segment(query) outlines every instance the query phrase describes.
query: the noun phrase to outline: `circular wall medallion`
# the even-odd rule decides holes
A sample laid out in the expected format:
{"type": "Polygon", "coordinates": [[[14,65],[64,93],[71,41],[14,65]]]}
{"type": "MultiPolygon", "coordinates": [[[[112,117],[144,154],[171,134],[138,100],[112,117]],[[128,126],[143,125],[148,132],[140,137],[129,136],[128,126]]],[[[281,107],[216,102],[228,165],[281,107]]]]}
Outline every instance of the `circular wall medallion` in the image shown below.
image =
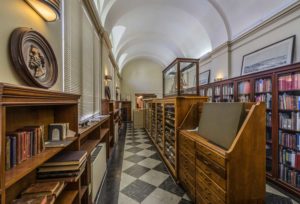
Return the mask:
{"type": "Polygon", "coordinates": [[[10,40],[10,54],[12,62],[17,72],[29,85],[38,87],[43,88],[49,88],[53,86],[57,81],[58,69],[57,61],[54,53],[49,43],[41,34],[34,30],[29,28],[18,28],[13,31],[10,40]]]}

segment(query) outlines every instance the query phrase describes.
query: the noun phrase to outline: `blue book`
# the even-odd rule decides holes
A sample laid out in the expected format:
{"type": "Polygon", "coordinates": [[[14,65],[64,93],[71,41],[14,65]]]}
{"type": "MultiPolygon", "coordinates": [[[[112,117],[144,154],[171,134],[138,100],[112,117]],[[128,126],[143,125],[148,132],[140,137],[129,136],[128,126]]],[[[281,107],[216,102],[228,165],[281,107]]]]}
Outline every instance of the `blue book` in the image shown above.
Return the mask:
{"type": "Polygon", "coordinates": [[[297,149],[300,150],[300,134],[298,133],[297,132],[296,137],[297,149]]]}
{"type": "Polygon", "coordinates": [[[17,162],[17,144],[16,137],[10,137],[11,143],[10,142],[11,148],[10,146],[10,151],[11,157],[10,155],[11,163],[11,167],[12,167],[16,166],[17,162]]]}
{"type": "Polygon", "coordinates": [[[297,109],[300,110],[300,96],[297,96],[298,100],[298,104],[297,109]]]}

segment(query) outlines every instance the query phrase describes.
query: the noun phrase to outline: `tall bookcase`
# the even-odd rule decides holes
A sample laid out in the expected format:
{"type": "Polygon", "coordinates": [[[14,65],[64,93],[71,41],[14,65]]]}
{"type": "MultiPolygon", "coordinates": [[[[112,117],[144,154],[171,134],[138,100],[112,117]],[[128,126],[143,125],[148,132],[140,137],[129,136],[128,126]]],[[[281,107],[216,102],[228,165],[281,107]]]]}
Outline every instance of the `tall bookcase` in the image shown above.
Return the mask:
{"type": "Polygon", "coordinates": [[[266,103],[266,167],[267,177],[269,181],[273,182],[282,187],[286,190],[300,197],[300,107],[300,63],[282,67],[266,71],[238,77],[198,87],[202,96],[207,96],[211,97],[211,101],[218,102],[220,97],[222,102],[255,102],[262,101],[266,103]],[[211,89],[213,93],[218,93],[215,88],[221,86],[220,96],[215,94],[210,95],[207,90],[211,89]]]}
{"type": "MultiPolygon", "coordinates": [[[[78,135],[78,102],[79,96],[65,93],[18,86],[8,84],[0,83],[0,141],[1,146],[0,147],[1,165],[0,172],[0,191],[1,203],[11,203],[20,193],[37,180],[36,169],[45,162],[60,152],[67,150],[79,150],[78,135]],[[48,140],[48,133],[47,128],[50,123],[69,123],[69,128],[76,133],[76,137],[71,138],[72,143],[66,147],[46,148],[46,150],[28,159],[8,170],[5,170],[5,162],[6,150],[5,152],[6,136],[7,132],[14,131],[25,126],[40,125],[44,125],[45,129],[45,140],[48,140]]],[[[74,182],[67,184],[57,200],[63,201],[67,200],[68,201],[63,203],[80,203],[80,196],[81,192],[80,183],[80,178],[74,182]]]]}
{"type": "Polygon", "coordinates": [[[191,106],[194,104],[207,101],[207,97],[191,96],[182,96],[178,97],[170,97],[162,99],[158,99],[146,100],[146,112],[150,113],[145,115],[149,118],[147,118],[148,124],[146,124],[146,131],[162,157],[167,165],[167,166],[174,177],[177,178],[177,159],[178,161],[177,152],[177,138],[179,127],[184,119],[191,106]]]}

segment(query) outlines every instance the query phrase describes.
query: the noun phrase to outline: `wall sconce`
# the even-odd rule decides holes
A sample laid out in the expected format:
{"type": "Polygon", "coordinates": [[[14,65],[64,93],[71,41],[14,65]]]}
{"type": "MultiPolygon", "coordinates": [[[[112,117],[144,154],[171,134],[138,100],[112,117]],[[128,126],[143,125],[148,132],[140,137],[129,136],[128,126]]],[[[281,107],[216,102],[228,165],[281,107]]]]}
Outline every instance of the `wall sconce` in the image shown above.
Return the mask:
{"type": "Polygon", "coordinates": [[[110,75],[105,75],[104,79],[107,81],[112,81],[112,76],[110,75]]]}
{"type": "Polygon", "coordinates": [[[25,0],[25,2],[31,6],[44,20],[48,22],[52,22],[58,20],[60,16],[60,13],[59,0],[25,0]]]}
{"type": "Polygon", "coordinates": [[[225,78],[221,77],[216,77],[214,80],[216,82],[221,81],[225,78]]]}

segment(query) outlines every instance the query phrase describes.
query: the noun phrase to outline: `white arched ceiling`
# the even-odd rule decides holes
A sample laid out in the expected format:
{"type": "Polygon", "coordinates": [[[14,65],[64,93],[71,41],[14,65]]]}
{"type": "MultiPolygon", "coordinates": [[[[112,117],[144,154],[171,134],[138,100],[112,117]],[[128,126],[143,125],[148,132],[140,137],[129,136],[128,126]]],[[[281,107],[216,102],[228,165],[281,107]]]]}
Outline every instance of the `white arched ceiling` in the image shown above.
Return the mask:
{"type": "Polygon", "coordinates": [[[298,0],[210,0],[99,0],[101,7],[101,20],[104,27],[111,37],[113,48],[113,52],[120,69],[131,60],[142,57],[151,59],[156,61],[164,66],[166,66],[177,57],[198,58],[229,40],[233,39],[254,26],[297,1],[298,0]]]}

